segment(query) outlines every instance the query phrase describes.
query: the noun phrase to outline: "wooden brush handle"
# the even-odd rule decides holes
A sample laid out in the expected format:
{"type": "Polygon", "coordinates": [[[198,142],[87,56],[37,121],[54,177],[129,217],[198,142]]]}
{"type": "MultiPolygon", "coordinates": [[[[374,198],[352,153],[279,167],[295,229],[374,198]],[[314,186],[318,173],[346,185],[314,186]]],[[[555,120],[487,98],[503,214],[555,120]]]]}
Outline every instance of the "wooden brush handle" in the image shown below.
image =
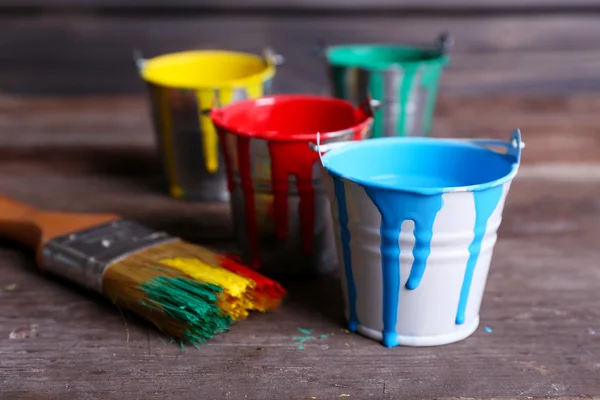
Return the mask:
{"type": "Polygon", "coordinates": [[[0,237],[12,239],[24,244],[37,251],[41,250],[43,246],[48,240],[118,219],[118,215],[104,214],[86,214],[55,212],[46,212],[0,195],[0,237]]]}

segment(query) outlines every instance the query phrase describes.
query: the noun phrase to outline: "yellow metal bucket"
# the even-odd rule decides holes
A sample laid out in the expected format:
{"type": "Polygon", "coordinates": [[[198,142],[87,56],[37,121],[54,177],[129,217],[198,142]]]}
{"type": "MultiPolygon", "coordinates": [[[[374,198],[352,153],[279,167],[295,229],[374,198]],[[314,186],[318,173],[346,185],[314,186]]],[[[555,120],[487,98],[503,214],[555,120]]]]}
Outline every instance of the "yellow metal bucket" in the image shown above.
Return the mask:
{"type": "Polygon", "coordinates": [[[177,198],[206,201],[227,201],[229,197],[223,156],[219,150],[217,134],[207,113],[214,105],[223,105],[249,98],[257,98],[269,93],[269,89],[281,57],[266,49],[263,56],[240,52],[215,50],[195,50],[167,54],[148,59],[135,57],[140,75],[148,85],[157,142],[162,157],[170,194],[177,198]]]}

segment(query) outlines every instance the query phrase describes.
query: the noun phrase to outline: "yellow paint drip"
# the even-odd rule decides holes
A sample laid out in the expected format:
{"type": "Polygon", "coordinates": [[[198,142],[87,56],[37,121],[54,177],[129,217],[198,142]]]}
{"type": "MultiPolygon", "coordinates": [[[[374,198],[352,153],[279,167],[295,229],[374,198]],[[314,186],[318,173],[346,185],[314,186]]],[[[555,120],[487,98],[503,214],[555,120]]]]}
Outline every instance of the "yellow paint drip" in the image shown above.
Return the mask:
{"type": "Polygon", "coordinates": [[[176,198],[181,198],[184,192],[177,183],[177,175],[174,157],[172,124],[171,117],[171,111],[168,96],[166,89],[155,87],[155,95],[158,104],[160,119],[160,132],[162,139],[164,150],[165,163],[170,185],[170,193],[176,198]]]}
{"type": "MultiPolygon", "coordinates": [[[[206,171],[214,174],[219,167],[218,137],[210,117],[202,112],[213,107],[215,88],[219,93],[218,104],[225,106],[231,102],[235,89],[244,89],[248,98],[256,98],[263,95],[263,86],[265,81],[272,78],[275,73],[275,65],[271,63],[266,63],[264,59],[252,54],[240,52],[208,50],[201,50],[171,53],[156,57],[146,61],[141,74],[143,79],[156,85],[178,89],[195,90],[199,115],[199,123],[202,136],[206,171]]],[[[183,197],[183,190],[172,182],[171,192],[174,197],[183,197]]],[[[174,161],[171,153],[167,166],[170,171],[174,171],[174,161]]],[[[161,114],[169,110],[161,108],[161,114]]],[[[169,177],[174,178],[175,173],[171,172],[169,177]]],[[[163,126],[163,136],[167,135],[163,126]]]]}
{"type": "MultiPolygon", "coordinates": [[[[199,90],[196,93],[200,127],[202,134],[203,145],[205,165],[208,172],[215,173],[218,169],[219,164],[218,139],[216,130],[209,115],[206,115],[203,111],[212,108],[215,103],[215,91],[199,90]]],[[[228,88],[217,91],[218,97],[216,104],[227,104],[231,102],[234,90],[228,88]]]]}
{"type": "Polygon", "coordinates": [[[236,274],[226,269],[208,264],[201,260],[196,258],[174,258],[160,260],[162,264],[167,265],[178,270],[195,279],[222,287],[223,291],[219,296],[219,306],[221,310],[229,315],[235,320],[248,316],[248,311],[259,308],[253,301],[253,290],[257,284],[254,281],[236,274]]]}
{"type": "Polygon", "coordinates": [[[254,98],[258,98],[264,95],[264,87],[262,81],[260,84],[250,85],[246,87],[246,91],[249,98],[254,99],[254,98]]]}
{"type": "MultiPolygon", "coordinates": [[[[208,172],[214,173],[218,170],[219,164],[218,135],[210,117],[204,111],[213,108],[215,104],[224,105],[231,103],[235,93],[235,89],[228,88],[224,88],[216,91],[200,90],[196,91],[196,95],[200,127],[202,135],[205,165],[208,172]],[[215,102],[215,94],[219,96],[215,102]]],[[[246,96],[249,98],[257,98],[263,96],[263,83],[259,82],[245,87],[246,96]]]]}

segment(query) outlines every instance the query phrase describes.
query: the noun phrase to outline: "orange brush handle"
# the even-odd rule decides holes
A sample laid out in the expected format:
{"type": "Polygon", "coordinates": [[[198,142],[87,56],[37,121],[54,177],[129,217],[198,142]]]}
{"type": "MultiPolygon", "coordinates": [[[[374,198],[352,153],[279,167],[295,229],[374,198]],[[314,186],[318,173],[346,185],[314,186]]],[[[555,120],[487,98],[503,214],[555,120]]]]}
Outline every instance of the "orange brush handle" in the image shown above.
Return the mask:
{"type": "Polygon", "coordinates": [[[118,219],[120,216],[109,214],[86,214],[55,212],[46,212],[0,195],[0,237],[15,240],[28,246],[39,253],[46,242],[57,237],[75,232],[118,219]]]}

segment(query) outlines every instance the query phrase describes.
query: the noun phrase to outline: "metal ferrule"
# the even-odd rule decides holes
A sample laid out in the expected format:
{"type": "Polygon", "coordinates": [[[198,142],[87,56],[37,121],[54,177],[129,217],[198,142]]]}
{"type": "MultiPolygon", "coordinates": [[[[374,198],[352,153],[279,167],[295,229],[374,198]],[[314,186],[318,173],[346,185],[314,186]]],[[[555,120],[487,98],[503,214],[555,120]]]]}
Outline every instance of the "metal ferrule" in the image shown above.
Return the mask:
{"type": "Polygon", "coordinates": [[[128,256],[141,250],[177,239],[163,232],[153,230],[135,222],[122,219],[53,239],[47,243],[43,249],[42,256],[43,267],[54,274],[79,284],[89,289],[102,293],[103,274],[110,265],[128,256]]]}

